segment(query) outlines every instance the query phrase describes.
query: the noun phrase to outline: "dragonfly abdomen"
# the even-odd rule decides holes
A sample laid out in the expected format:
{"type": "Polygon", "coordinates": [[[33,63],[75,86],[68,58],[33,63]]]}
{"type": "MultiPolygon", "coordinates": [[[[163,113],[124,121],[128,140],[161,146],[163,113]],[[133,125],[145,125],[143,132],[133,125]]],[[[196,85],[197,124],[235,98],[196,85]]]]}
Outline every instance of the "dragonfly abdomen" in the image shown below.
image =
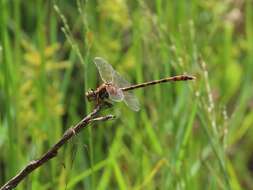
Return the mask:
{"type": "Polygon", "coordinates": [[[144,87],[157,84],[168,82],[175,81],[179,81],[194,80],[195,78],[196,77],[185,75],[177,75],[179,76],[175,76],[162,79],[152,81],[139,84],[130,86],[128,87],[121,88],[122,91],[127,91],[135,89],[144,87]]]}

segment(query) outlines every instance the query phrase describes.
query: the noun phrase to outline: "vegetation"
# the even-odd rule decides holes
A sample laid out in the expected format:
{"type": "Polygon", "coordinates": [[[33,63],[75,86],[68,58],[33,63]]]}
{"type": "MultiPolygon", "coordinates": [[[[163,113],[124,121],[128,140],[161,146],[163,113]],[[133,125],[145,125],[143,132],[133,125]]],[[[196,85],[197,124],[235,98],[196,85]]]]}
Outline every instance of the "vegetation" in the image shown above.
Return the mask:
{"type": "Polygon", "coordinates": [[[39,157],[51,147],[62,135],[66,129],[72,126],[92,110],[93,105],[85,100],[85,92],[90,88],[96,88],[101,82],[92,59],[98,55],[109,61],[118,72],[132,83],[137,83],[185,73],[195,75],[197,79],[192,81],[163,84],[134,91],[141,104],[141,109],[138,113],[132,111],[122,103],[116,103],[112,109],[105,110],[102,115],[109,113],[118,116],[115,120],[104,123],[98,123],[86,129],[61,150],[57,157],[34,172],[19,185],[17,189],[66,189],[253,189],[253,154],[252,150],[253,98],[252,82],[253,68],[253,5],[251,0],[208,1],[194,0],[108,0],[44,1],[0,0],[0,164],[0,184],[4,184],[30,161],[39,157]]]}

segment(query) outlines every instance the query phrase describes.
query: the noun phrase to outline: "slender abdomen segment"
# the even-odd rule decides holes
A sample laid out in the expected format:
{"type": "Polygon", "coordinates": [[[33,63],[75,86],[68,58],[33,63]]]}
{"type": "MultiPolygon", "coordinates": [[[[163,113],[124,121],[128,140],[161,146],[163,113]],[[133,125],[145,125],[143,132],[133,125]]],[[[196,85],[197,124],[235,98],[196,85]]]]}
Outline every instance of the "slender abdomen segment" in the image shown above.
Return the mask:
{"type": "Polygon", "coordinates": [[[194,80],[195,78],[195,77],[187,75],[177,75],[179,76],[175,76],[162,79],[158,80],[156,80],[152,81],[139,84],[130,86],[128,87],[121,88],[122,91],[127,91],[132,90],[138,88],[140,88],[152,85],[168,82],[173,81],[177,81],[194,80]]]}

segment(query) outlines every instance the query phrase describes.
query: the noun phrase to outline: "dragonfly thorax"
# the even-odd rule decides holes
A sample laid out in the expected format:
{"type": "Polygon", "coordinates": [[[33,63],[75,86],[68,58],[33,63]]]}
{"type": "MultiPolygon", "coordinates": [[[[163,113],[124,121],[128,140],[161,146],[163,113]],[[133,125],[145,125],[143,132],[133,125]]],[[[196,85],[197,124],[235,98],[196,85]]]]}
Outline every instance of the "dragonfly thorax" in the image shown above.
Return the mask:
{"type": "Polygon", "coordinates": [[[101,85],[95,90],[88,90],[90,91],[86,92],[86,96],[89,102],[90,101],[100,101],[105,99],[109,97],[109,95],[106,89],[107,87],[112,85],[113,84],[105,83],[101,85]]]}

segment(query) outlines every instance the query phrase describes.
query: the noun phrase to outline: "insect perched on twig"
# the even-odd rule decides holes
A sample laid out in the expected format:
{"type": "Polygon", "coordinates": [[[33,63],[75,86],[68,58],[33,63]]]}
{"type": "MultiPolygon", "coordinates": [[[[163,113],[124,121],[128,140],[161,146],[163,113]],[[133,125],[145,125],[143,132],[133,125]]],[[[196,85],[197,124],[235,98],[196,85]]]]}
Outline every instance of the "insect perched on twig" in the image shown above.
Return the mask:
{"type": "Polygon", "coordinates": [[[94,62],[104,83],[101,85],[95,90],[91,90],[86,93],[86,96],[89,101],[95,101],[97,105],[98,104],[105,103],[108,105],[112,105],[107,100],[109,99],[117,102],[124,101],[128,107],[130,107],[132,110],[137,111],[140,109],[139,102],[138,100],[133,93],[129,92],[131,90],[161,83],[175,81],[179,81],[194,80],[195,78],[194,76],[184,75],[173,76],[158,80],[154,80],[152,81],[134,85],[132,85],[121,76],[118,72],[114,70],[112,66],[103,59],[99,57],[94,58],[94,62]]]}

